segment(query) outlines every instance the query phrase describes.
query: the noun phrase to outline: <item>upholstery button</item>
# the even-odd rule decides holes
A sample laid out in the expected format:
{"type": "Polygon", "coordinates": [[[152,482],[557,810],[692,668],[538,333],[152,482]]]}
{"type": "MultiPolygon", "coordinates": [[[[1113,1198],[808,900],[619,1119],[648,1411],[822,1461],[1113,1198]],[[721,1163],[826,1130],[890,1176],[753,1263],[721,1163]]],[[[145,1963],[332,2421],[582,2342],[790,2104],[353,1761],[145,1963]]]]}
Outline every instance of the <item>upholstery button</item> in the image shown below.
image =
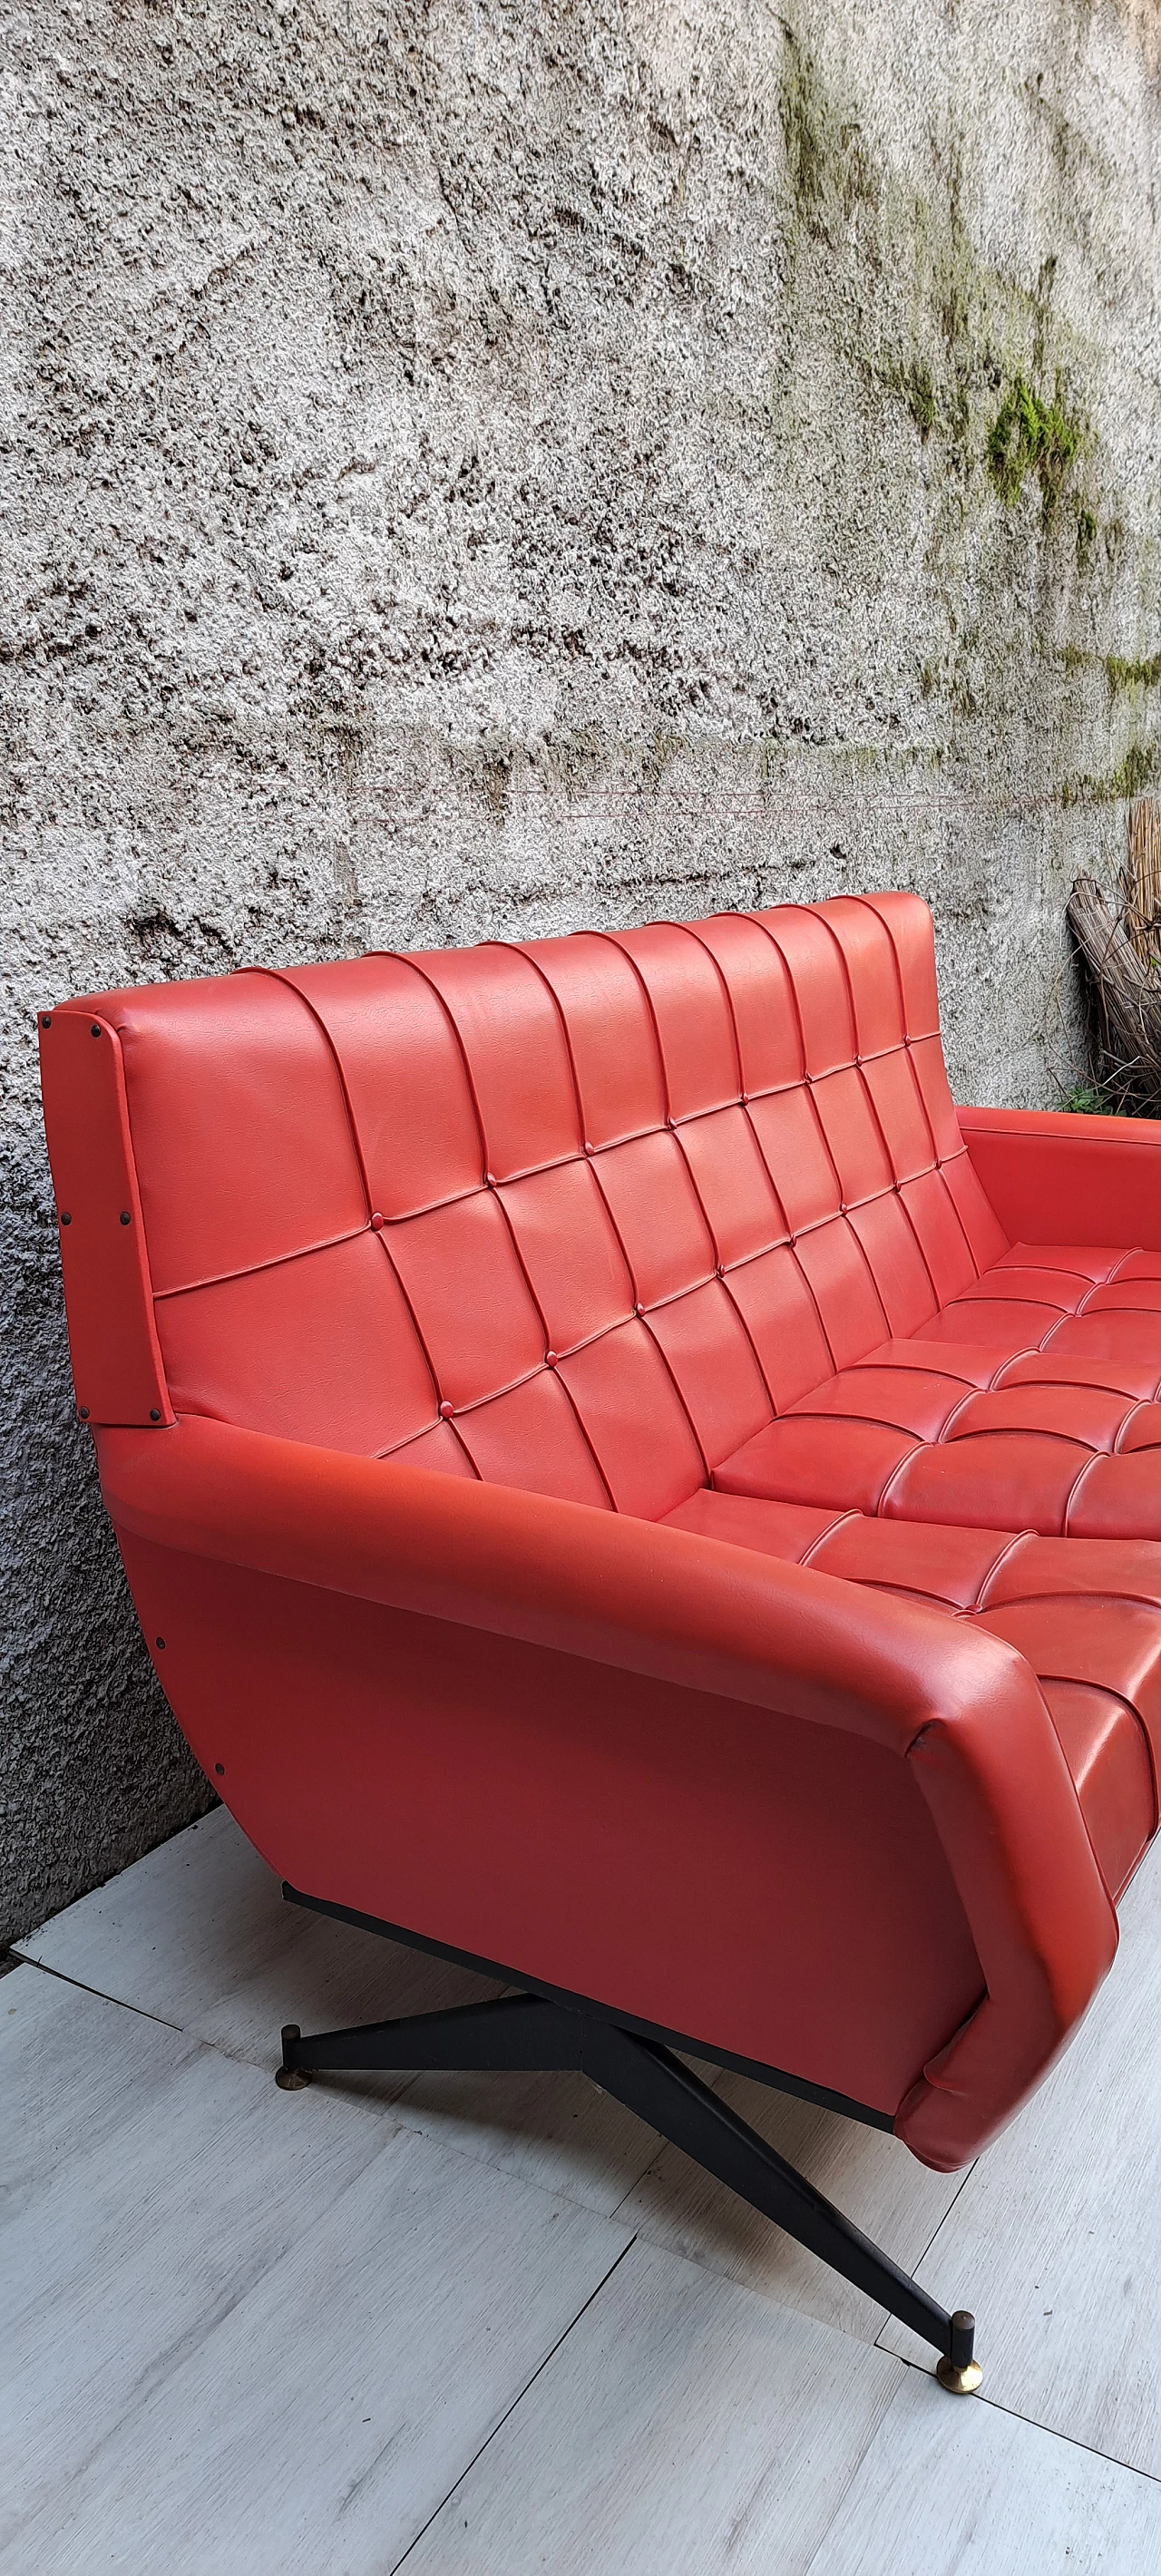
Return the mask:
{"type": "Polygon", "coordinates": [[[445,1420],[451,1418],[454,1412],[454,1408],[452,1404],[445,1400],[439,1405],[439,1412],[441,1419],[445,1420]]]}
{"type": "Polygon", "coordinates": [[[370,1226],[372,1230],[378,1231],[383,1229],[386,1221],[381,1212],[376,1211],[371,1214],[370,1221],[370,1226]]]}
{"type": "Polygon", "coordinates": [[[41,1026],[46,1029],[52,1026],[51,1014],[41,1014],[41,1026]]]}
{"type": "Polygon", "coordinates": [[[639,1318],[644,1316],[644,1306],[640,1303],[635,1303],[633,1310],[635,1316],[639,1318]]]}
{"type": "Polygon", "coordinates": [[[545,1363],[547,1367],[552,1368],[556,1366],[557,1362],[557,1355],[553,1350],[547,1350],[545,1356],[545,1363]]]}
{"type": "Polygon", "coordinates": [[[81,1420],[88,1421],[90,1414],[90,1407],[81,1405],[79,1408],[79,1414],[81,1420]]]}
{"type": "Polygon", "coordinates": [[[131,1222],[131,1216],[129,1211],[121,1211],[119,1221],[122,1226],[128,1226],[131,1222]]]}
{"type": "Polygon", "coordinates": [[[496,1182],[495,1175],[489,1170],[484,1174],[485,1184],[489,1187],[496,1187],[496,1182]]]}
{"type": "Polygon", "coordinates": [[[585,1139],[583,1143],[583,1150],[586,1155],[591,1156],[595,1153],[595,1148],[589,1139],[585,1139]]]}
{"type": "Polygon", "coordinates": [[[101,1034],[100,1024],[92,1023],[90,1033],[93,1038],[99,1038],[101,1034]]]}
{"type": "Polygon", "coordinates": [[[151,1408],[149,1414],[149,1418],[152,1423],[160,1423],[161,1419],[161,1414],[159,1409],[155,1408],[151,1408]]]}
{"type": "Polygon", "coordinates": [[[70,1225],[72,1221],[71,1214],[67,1212],[60,1212],[59,1219],[61,1226],[66,1226],[70,1225]]]}

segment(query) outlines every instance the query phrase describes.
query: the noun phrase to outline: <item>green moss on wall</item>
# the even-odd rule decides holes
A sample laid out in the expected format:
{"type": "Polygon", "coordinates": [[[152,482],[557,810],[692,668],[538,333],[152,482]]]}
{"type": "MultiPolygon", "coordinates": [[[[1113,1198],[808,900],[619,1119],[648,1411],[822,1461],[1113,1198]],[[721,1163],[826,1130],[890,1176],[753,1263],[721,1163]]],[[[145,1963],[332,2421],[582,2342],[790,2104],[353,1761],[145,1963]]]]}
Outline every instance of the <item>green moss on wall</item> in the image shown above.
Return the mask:
{"type": "Polygon", "coordinates": [[[1104,664],[1110,687],[1114,695],[1140,687],[1147,688],[1161,684],[1161,653],[1149,659],[1130,660],[1114,655],[1106,656],[1104,664]]]}
{"type": "Polygon", "coordinates": [[[1103,775],[1088,775],[1066,782],[1059,795],[1062,806],[1094,805],[1128,801],[1152,787],[1161,775],[1161,738],[1146,742],[1132,741],[1115,768],[1103,775]]]}
{"type": "Polygon", "coordinates": [[[901,396],[910,413],[921,440],[926,441],[936,423],[937,409],[935,389],[930,367],[921,360],[913,359],[907,362],[890,365],[882,371],[882,381],[888,390],[901,396]]]}
{"type": "Polygon", "coordinates": [[[1027,476],[1032,473],[1040,485],[1044,523],[1053,523],[1064,483],[1083,443],[1083,430],[1080,421],[1066,412],[1061,401],[1059,383],[1055,400],[1047,402],[1017,373],[987,435],[986,455],[991,476],[1004,502],[1010,506],[1018,500],[1027,476]]]}

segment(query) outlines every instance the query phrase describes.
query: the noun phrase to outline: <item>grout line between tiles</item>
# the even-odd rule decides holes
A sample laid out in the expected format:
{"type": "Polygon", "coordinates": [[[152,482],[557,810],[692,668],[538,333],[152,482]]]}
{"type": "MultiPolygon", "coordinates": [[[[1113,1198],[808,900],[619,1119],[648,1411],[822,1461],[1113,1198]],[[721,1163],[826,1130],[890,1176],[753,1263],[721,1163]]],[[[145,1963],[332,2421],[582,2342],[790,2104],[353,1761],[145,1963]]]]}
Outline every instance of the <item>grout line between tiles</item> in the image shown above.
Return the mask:
{"type": "MultiPolygon", "coordinates": [[[[53,1978],[172,2031],[190,2041],[191,2045],[207,2048],[227,2062],[261,2074],[273,2074],[275,2063],[273,2050],[269,2062],[236,2053],[211,2036],[187,2024],[175,2022],[93,1986],[58,1969],[20,1954],[19,1965],[28,1965],[53,1978]]],[[[401,2093],[375,2107],[383,2118],[390,2119],[395,2133],[406,2131],[420,2143],[429,2142],[442,2151],[475,2166],[480,2161],[469,2148],[442,2134],[437,2120],[409,2123],[396,2116],[417,2083],[432,2070],[418,2070],[401,2093]]],[[[524,2186],[572,2207],[593,2209],[593,2203],[573,2200],[557,2179],[526,2174],[518,2177],[524,2186]]],[[[332,2086],[322,2079],[322,2092],[342,2101],[341,2078],[332,2086]]],[[[613,2220],[616,2210],[593,2212],[613,2220]]],[[[495,2171],[503,2173],[505,2168],[496,2165],[495,2171]]]]}
{"type": "Polygon", "coordinates": [[[389,2576],[397,2576],[428,2529],[459,2489],[471,2471],[560,2349],[563,2343],[598,2297],[637,2241],[636,2234],[626,2244],[545,2356],[483,2442],[465,2465],[445,2496],[427,2518],[389,2572],[389,2576]]]}
{"type": "MultiPolygon", "coordinates": [[[[1038,2417],[1024,2413],[1018,2406],[1000,2400],[980,2389],[972,2400],[1046,2435],[1050,2438],[1063,2442],[1109,2465],[1116,2466],[1155,2485],[1161,2485],[1161,2474],[1142,2467],[1139,2463],[1124,2459],[1115,2453],[1102,2451],[1095,2443],[1089,2442],[1057,2425],[1044,2423],[1038,2417]]],[[[924,2364],[901,2355],[890,2355],[919,2376],[934,2377],[924,2364]]]]}
{"type": "Polygon", "coordinates": [[[91,1995],[96,1999],[108,2001],[115,2007],[126,2010],[184,2036],[200,2038],[200,2034],[187,2033],[183,2024],[173,2022],[161,2015],[127,2001],[124,1997],[111,1994],[63,1971],[21,1952],[16,1952],[18,1964],[31,1966],[37,1971],[91,1995]]]}

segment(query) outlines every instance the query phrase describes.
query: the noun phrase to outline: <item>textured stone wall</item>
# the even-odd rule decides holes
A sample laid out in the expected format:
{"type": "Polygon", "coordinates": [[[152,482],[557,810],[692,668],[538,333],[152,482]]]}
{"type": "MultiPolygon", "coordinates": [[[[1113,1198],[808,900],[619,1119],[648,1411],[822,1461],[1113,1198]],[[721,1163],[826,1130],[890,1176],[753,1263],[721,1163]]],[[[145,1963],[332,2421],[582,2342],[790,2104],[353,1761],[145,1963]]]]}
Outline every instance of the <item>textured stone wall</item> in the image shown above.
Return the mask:
{"type": "Polygon", "coordinates": [[[536,932],[891,882],[918,886],[935,906],[952,1074],[962,1096],[1043,1103],[1073,1064],[1062,904],[1078,864],[1107,869],[1120,851],[1123,796],[1155,774],[1161,418],[1156,301],[1159,108],[1154,12],[1093,0],[787,0],[787,7],[562,0],[273,0],[41,0],[25,16],[8,0],[3,100],[5,609],[2,623],[11,1231],[3,1262],[14,1474],[6,1515],[6,1855],[0,1930],[20,1928],[174,1828],[206,1796],[156,1696],[70,1405],[49,1189],[34,1093],[33,1007],[82,988],[395,944],[536,932]]]}

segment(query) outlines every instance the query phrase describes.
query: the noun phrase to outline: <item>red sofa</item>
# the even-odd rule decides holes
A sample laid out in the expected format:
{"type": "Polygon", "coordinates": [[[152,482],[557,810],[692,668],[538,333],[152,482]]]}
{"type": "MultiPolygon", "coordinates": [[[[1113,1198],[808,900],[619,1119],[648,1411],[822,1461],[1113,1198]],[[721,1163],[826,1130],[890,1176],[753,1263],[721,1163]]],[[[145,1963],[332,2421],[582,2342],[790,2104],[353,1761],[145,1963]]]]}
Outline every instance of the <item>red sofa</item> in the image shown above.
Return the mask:
{"type": "Polygon", "coordinates": [[[890,2128],[938,2169],[972,2157],[1043,2075],[1113,1960],[1117,1900],[1156,1829],[1161,1670],[1161,1125],[952,1107],[940,1048],[930,915],[916,897],[890,894],[631,931],[231,976],[87,997],[41,1013],[43,1084],[77,1396],[158,1678],[204,1770],[294,1896],[519,1979],[526,1998],[433,2023],[284,2043],[284,2080],[343,2064],[582,2063],[931,2336],[961,2386],[971,2341],[677,2065],[670,2038],[890,2128]]]}

